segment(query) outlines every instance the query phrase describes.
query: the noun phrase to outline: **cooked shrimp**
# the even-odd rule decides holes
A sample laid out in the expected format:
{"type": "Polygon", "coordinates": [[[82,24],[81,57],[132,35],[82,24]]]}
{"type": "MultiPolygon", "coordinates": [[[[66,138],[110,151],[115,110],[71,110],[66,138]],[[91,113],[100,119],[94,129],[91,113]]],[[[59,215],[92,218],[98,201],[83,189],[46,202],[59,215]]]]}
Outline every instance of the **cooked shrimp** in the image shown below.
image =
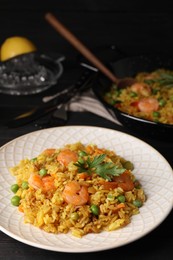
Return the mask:
{"type": "Polygon", "coordinates": [[[153,98],[143,98],[145,99],[141,99],[138,103],[138,107],[141,112],[148,113],[155,111],[157,111],[159,107],[159,101],[158,103],[157,99],[153,98]]]}
{"type": "Polygon", "coordinates": [[[118,176],[114,177],[114,180],[110,182],[104,181],[100,183],[103,185],[104,189],[108,189],[109,190],[114,189],[118,187],[120,187],[125,191],[129,191],[133,189],[134,188],[134,184],[131,178],[131,176],[128,170],[125,171],[125,172],[118,176]]]}
{"type": "Polygon", "coordinates": [[[128,191],[133,190],[134,186],[133,179],[132,181],[131,176],[128,170],[126,170],[126,171],[118,176],[114,177],[114,181],[118,183],[118,187],[121,187],[124,191],[128,191]]]}
{"type": "Polygon", "coordinates": [[[76,206],[80,206],[86,204],[88,202],[89,198],[88,188],[85,186],[81,185],[76,181],[72,181],[68,183],[67,183],[63,191],[63,194],[62,194],[65,201],[69,204],[71,203],[72,204],[76,206]]]}
{"type": "Polygon", "coordinates": [[[138,83],[134,83],[131,87],[131,90],[134,92],[139,93],[144,96],[149,96],[151,93],[151,89],[147,84],[143,83],[136,82],[138,83]]]}
{"type": "Polygon", "coordinates": [[[46,192],[55,188],[54,183],[54,178],[51,176],[47,176],[41,177],[40,175],[32,173],[29,178],[28,181],[29,185],[35,189],[38,190],[36,189],[41,189],[45,192],[46,192]]]}
{"type": "Polygon", "coordinates": [[[76,152],[74,152],[69,149],[67,149],[60,151],[60,152],[57,157],[57,160],[62,164],[66,166],[72,161],[75,162],[78,160],[78,156],[76,152]]]}
{"type": "Polygon", "coordinates": [[[55,179],[51,176],[46,176],[42,178],[43,188],[44,191],[47,191],[55,189],[54,180],[55,179]]]}

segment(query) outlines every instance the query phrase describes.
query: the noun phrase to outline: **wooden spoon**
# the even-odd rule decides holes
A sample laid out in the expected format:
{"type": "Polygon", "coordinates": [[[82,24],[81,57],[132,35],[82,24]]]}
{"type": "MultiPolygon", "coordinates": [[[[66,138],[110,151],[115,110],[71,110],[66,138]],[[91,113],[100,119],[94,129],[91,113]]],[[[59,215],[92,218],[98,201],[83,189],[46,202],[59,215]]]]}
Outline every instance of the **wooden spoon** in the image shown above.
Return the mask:
{"type": "Polygon", "coordinates": [[[97,57],[84,45],[81,41],[64,26],[52,13],[47,13],[45,16],[45,18],[54,28],[57,31],[69,42],[88,60],[98,69],[114,83],[119,87],[125,87],[134,83],[136,81],[132,78],[125,78],[121,79],[116,77],[97,57]]]}

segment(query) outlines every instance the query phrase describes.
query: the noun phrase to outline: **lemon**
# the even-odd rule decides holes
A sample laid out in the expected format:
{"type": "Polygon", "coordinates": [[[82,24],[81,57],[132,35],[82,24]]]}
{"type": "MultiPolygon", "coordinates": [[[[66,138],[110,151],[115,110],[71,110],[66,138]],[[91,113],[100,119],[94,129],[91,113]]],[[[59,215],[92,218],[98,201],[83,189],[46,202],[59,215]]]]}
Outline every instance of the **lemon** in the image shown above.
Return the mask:
{"type": "Polygon", "coordinates": [[[36,47],[28,38],[19,36],[14,36],[6,39],[1,46],[0,56],[0,60],[3,61],[5,61],[18,55],[27,53],[31,52],[36,51],[36,47]]]}

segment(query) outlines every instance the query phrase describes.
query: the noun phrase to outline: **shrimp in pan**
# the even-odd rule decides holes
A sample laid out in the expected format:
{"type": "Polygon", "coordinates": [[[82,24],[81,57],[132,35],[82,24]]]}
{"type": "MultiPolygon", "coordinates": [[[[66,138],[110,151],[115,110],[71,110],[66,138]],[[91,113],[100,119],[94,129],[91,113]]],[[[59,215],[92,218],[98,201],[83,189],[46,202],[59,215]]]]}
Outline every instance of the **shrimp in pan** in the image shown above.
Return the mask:
{"type": "Polygon", "coordinates": [[[133,84],[130,88],[132,91],[140,94],[147,97],[147,96],[151,95],[151,89],[147,84],[143,83],[142,83],[137,82],[133,84]]]}
{"type": "Polygon", "coordinates": [[[159,101],[158,103],[157,99],[153,98],[144,98],[140,100],[138,104],[138,107],[141,112],[148,113],[155,111],[157,111],[159,107],[159,101]]]}

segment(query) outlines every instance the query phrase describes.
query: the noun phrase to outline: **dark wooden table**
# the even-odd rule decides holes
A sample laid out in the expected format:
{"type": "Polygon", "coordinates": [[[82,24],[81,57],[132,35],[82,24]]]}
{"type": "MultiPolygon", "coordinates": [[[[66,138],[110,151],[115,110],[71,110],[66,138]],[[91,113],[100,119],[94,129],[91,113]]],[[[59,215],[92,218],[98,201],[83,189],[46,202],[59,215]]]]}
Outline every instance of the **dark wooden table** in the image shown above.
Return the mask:
{"type": "MultiPolygon", "coordinates": [[[[157,53],[173,53],[172,47],[173,45],[173,12],[170,1],[164,1],[164,5],[154,1],[150,1],[149,5],[138,1],[112,1],[94,0],[80,1],[74,0],[55,1],[51,0],[47,1],[36,0],[24,1],[0,0],[0,44],[8,37],[15,35],[22,35],[28,37],[38,46],[39,50],[45,52],[49,51],[63,54],[67,57],[64,63],[64,72],[59,82],[61,88],[66,87],[76,82],[83,70],[78,63],[78,53],[59,35],[45,22],[44,16],[47,11],[51,11],[63,22],[84,42],[90,47],[102,51],[102,47],[108,46],[115,44],[125,53],[132,55],[142,53],[152,53],[153,49],[157,53]]],[[[173,212],[171,212],[164,222],[160,226],[144,237],[128,245],[118,248],[101,252],[81,254],[54,252],[36,248],[22,243],[0,232],[0,259],[53,259],[57,258],[61,260],[66,259],[84,259],[109,258],[124,259],[159,260],[164,259],[168,260],[173,258],[173,238],[172,234],[173,226],[172,222],[173,212]]],[[[28,96],[23,98],[0,94],[0,146],[17,137],[30,132],[40,129],[40,126],[34,122],[16,129],[9,129],[3,126],[4,119],[9,118],[13,115],[23,111],[24,107],[31,107],[36,104],[41,104],[41,100],[42,96],[48,93],[54,93],[57,89],[52,89],[42,94],[36,95],[32,98],[28,96]]],[[[69,112],[67,121],[64,125],[88,125],[105,127],[125,132],[133,135],[143,140],[151,145],[161,153],[173,167],[172,153],[173,149],[173,143],[158,140],[153,138],[148,138],[117,125],[103,118],[88,112],[83,113],[75,112],[69,112]]],[[[103,57],[108,61],[114,57],[103,57]]]]}

